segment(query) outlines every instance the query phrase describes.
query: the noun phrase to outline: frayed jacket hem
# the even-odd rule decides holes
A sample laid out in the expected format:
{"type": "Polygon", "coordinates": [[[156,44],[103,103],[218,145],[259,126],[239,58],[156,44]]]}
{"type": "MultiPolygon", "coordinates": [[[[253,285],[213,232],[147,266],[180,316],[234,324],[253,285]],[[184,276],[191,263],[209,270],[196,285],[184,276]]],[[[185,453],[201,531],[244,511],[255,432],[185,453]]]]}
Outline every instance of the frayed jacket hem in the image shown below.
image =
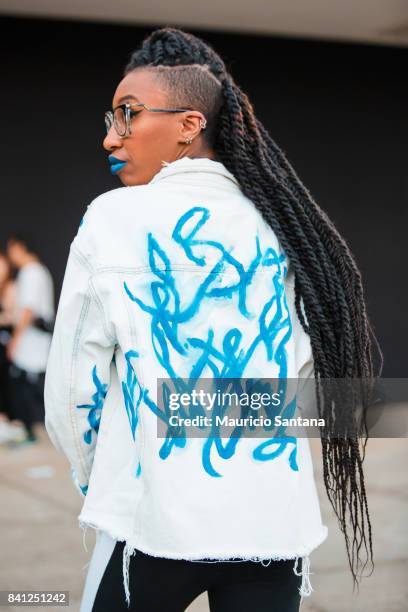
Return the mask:
{"type": "Polygon", "coordinates": [[[263,554],[252,555],[241,550],[227,553],[217,552],[216,553],[205,551],[198,553],[185,553],[181,555],[162,551],[155,551],[138,543],[137,538],[129,538],[103,525],[103,521],[96,523],[81,517],[79,521],[79,526],[84,532],[84,546],[87,551],[85,539],[86,531],[89,527],[98,531],[103,531],[114,540],[125,543],[123,554],[123,580],[126,599],[128,606],[130,605],[129,572],[130,557],[139,551],[150,556],[178,560],[185,560],[195,562],[233,562],[248,561],[259,562],[267,567],[273,561],[295,560],[293,572],[303,578],[299,590],[302,602],[303,597],[310,596],[313,590],[310,581],[310,562],[309,555],[315,549],[327,538],[328,532],[327,527],[324,528],[323,533],[317,541],[307,547],[299,547],[296,552],[292,551],[273,551],[263,554]],[[298,572],[298,564],[300,557],[302,561],[302,569],[298,572]]]}

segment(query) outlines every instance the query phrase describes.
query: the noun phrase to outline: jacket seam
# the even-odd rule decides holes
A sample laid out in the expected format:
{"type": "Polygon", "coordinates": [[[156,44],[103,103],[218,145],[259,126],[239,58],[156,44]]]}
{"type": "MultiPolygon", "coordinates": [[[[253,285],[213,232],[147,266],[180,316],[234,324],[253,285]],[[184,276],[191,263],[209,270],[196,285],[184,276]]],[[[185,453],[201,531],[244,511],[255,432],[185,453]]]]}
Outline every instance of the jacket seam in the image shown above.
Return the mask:
{"type": "Polygon", "coordinates": [[[104,308],[101,300],[92,281],[93,277],[92,276],[89,280],[88,284],[90,292],[97,306],[100,311],[102,321],[102,325],[103,331],[107,340],[112,343],[116,345],[116,338],[109,332],[108,327],[107,321],[104,308]]]}
{"type": "MultiPolygon", "coordinates": [[[[178,183],[185,185],[186,184],[194,186],[202,187],[208,189],[214,188],[215,189],[225,189],[234,193],[241,191],[240,185],[233,180],[228,177],[226,177],[229,183],[221,183],[218,185],[213,184],[209,185],[203,181],[199,181],[195,179],[187,179],[183,176],[180,180],[174,179],[172,180],[172,184],[175,185],[178,183]]],[[[163,178],[159,180],[164,180],[164,176],[163,178]]]]}
{"type": "MultiPolygon", "coordinates": [[[[96,268],[92,274],[92,278],[100,274],[109,273],[123,273],[137,275],[139,274],[152,273],[151,267],[147,265],[145,266],[135,267],[109,266],[96,268]]],[[[207,265],[206,267],[200,267],[195,264],[188,265],[184,264],[173,264],[170,268],[162,269],[162,271],[194,271],[195,274],[200,275],[211,273],[212,267],[219,262],[214,262],[211,266],[207,265]]],[[[222,276],[236,276],[237,271],[223,271],[222,276]]],[[[267,270],[258,270],[257,273],[263,275],[270,276],[271,272],[267,270]]],[[[293,283],[288,283],[288,285],[293,286],[293,283]]],[[[216,272],[215,274],[220,274],[216,272]]]]}
{"type": "MultiPolygon", "coordinates": [[[[127,314],[131,340],[131,346],[136,348],[140,355],[140,353],[137,330],[134,324],[134,318],[129,300],[125,298],[124,291],[121,295],[125,310],[127,314]]],[[[140,466],[144,465],[145,430],[142,418],[139,413],[139,420],[136,432],[135,444],[139,444],[139,452],[137,453],[140,466]]],[[[140,496],[134,514],[132,525],[132,535],[140,534],[141,530],[140,511],[142,507],[142,496],[140,496]]],[[[134,367],[138,370],[139,376],[138,378],[144,390],[145,382],[144,359],[139,359],[134,367]]],[[[142,409],[143,403],[140,404],[139,411],[142,409]]]]}
{"type": "Polygon", "coordinates": [[[131,311],[131,307],[130,300],[126,296],[125,292],[121,290],[120,294],[122,303],[126,313],[130,332],[131,347],[136,346],[137,342],[137,333],[136,328],[133,322],[133,316],[131,311]]]}
{"type": "Polygon", "coordinates": [[[101,314],[103,331],[107,340],[112,343],[116,345],[116,338],[109,331],[104,307],[102,302],[93,283],[93,279],[95,275],[95,268],[76,245],[72,245],[73,253],[79,264],[86,268],[90,276],[88,280],[88,286],[89,292],[93,298],[101,314]]]}
{"type": "Polygon", "coordinates": [[[80,435],[77,425],[74,383],[76,366],[79,347],[79,340],[87,314],[88,314],[91,300],[89,295],[85,295],[75,332],[74,339],[70,374],[69,397],[69,408],[71,423],[73,428],[75,444],[80,462],[81,467],[86,478],[87,481],[89,477],[86,458],[82,451],[82,448],[79,442],[80,440],[80,435]]]}
{"type": "Polygon", "coordinates": [[[91,276],[94,271],[94,268],[90,262],[88,258],[87,259],[85,255],[75,244],[71,244],[71,249],[75,257],[80,264],[87,269],[91,276]]]}
{"type": "Polygon", "coordinates": [[[102,317],[102,325],[104,333],[109,342],[115,341],[106,329],[106,325],[103,307],[99,298],[91,281],[94,268],[89,261],[76,245],[72,245],[72,252],[74,257],[79,264],[86,269],[90,276],[86,288],[86,292],[84,296],[82,305],[75,331],[73,346],[70,376],[69,397],[69,406],[70,418],[73,430],[76,450],[83,473],[88,482],[90,474],[88,468],[88,463],[80,442],[80,434],[77,423],[75,388],[76,370],[80,339],[88,312],[93,298],[102,317]]]}

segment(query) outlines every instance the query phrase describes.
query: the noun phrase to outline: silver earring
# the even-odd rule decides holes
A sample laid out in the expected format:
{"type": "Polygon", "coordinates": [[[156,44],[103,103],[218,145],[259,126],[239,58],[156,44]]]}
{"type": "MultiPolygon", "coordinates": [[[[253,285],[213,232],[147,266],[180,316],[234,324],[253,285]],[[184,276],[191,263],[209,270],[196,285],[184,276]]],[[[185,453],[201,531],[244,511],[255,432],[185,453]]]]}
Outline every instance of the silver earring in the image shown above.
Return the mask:
{"type": "Polygon", "coordinates": [[[186,140],[185,142],[188,144],[191,144],[193,140],[191,137],[187,139],[186,140]]]}
{"type": "Polygon", "coordinates": [[[205,119],[201,120],[200,121],[200,126],[203,130],[204,129],[206,128],[207,120],[205,119]]]}

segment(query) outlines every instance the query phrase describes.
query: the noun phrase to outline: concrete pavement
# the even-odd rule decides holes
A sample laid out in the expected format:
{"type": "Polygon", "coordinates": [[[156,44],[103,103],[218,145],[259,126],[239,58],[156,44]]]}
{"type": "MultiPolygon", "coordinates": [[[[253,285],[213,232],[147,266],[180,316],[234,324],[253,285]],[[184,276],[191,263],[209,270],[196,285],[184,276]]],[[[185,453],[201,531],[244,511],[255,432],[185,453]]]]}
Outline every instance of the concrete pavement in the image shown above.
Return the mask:
{"type": "MultiPolygon", "coordinates": [[[[82,500],[72,485],[68,465],[64,457],[56,451],[49,441],[45,431],[39,427],[40,441],[39,445],[18,449],[0,448],[0,515],[1,535],[0,590],[35,589],[70,590],[70,610],[77,612],[94,540],[94,532],[90,528],[85,536],[89,553],[83,549],[82,532],[76,524],[82,500]]],[[[301,612],[407,612],[408,608],[408,486],[408,439],[373,439],[369,441],[365,467],[370,510],[373,526],[376,568],[372,576],[364,579],[358,596],[352,594],[352,582],[346,559],[343,538],[336,524],[334,515],[326,498],[321,475],[319,441],[311,440],[316,476],[324,521],[329,529],[329,538],[311,556],[311,580],[314,591],[303,603],[301,612]]],[[[188,612],[208,612],[207,595],[203,594],[188,607],[188,612]]],[[[28,607],[15,607],[14,610],[26,610],[28,607]]],[[[276,612],[271,604],[271,612],[276,612]]]]}

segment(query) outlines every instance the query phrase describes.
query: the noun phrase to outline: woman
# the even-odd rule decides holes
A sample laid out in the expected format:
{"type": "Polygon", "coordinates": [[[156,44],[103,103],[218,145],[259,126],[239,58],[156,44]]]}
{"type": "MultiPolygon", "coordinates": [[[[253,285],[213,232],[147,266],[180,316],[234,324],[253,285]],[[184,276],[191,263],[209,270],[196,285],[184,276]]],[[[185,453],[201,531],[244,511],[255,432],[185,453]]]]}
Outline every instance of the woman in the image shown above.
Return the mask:
{"type": "MultiPolygon", "coordinates": [[[[179,416],[202,416],[206,411],[191,400],[198,379],[231,380],[275,379],[282,385],[285,415],[297,402],[287,402],[287,379],[315,380],[318,391],[320,378],[373,377],[369,329],[359,272],[347,246],[298,178],[285,157],[256,116],[249,101],[214,50],[202,40],[180,30],[168,27],[153,31],[133,53],[113,97],[112,110],[106,113],[107,134],[104,143],[112,170],[125,186],[101,195],[89,205],[70,251],[46,376],[46,426],[53,443],[68,455],[76,484],[85,497],[79,525],[97,529],[97,543],[90,563],[81,611],[121,610],[182,612],[201,592],[208,591],[211,612],[275,609],[283,612],[298,611],[302,595],[310,595],[309,554],[327,537],[327,528],[322,524],[307,438],[257,432],[257,439],[238,429],[224,437],[212,424],[202,430],[172,427],[174,389],[187,401],[176,409],[179,416]]],[[[322,428],[324,479],[329,498],[341,522],[354,580],[361,566],[360,549],[372,559],[371,532],[362,468],[362,458],[352,411],[346,413],[345,424],[353,430],[348,437],[333,437],[329,394],[315,395],[320,414],[326,417],[328,426],[322,428]]]]}
{"type": "Polygon", "coordinates": [[[10,364],[7,355],[7,345],[10,340],[13,327],[15,310],[15,283],[12,278],[11,273],[11,267],[8,259],[5,253],[0,250],[0,412],[1,416],[0,425],[0,441],[3,442],[10,439],[14,429],[9,422],[13,417],[11,407],[9,392],[9,370],[10,364]]]}

